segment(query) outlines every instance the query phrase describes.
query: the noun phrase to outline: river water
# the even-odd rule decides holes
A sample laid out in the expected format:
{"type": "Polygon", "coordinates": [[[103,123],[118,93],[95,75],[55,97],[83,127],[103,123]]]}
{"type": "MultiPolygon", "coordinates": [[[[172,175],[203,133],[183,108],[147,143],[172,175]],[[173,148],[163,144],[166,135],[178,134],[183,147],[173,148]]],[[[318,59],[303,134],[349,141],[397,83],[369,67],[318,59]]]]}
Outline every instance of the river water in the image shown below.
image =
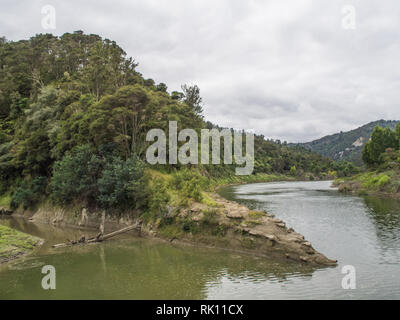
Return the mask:
{"type": "Polygon", "coordinates": [[[79,237],[81,231],[73,229],[61,229],[45,225],[37,225],[17,219],[1,219],[0,223],[8,225],[17,229],[46,239],[46,244],[31,255],[0,267],[0,299],[309,299],[400,299],[400,201],[367,197],[344,196],[331,187],[329,182],[284,182],[280,183],[261,183],[228,187],[219,192],[228,199],[237,201],[256,209],[262,209],[275,214],[311,242],[315,248],[329,257],[340,261],[337,267],[313,269],[296,263],[282,262],[221,250],[186,246],[126,236],[100,244],[57,249],[51,249],[52,244],[79,237]],[[56,270],[56,290],[43,290],[41,286],[42,276],[41,270],[44,265],[53,265],[56,270]],[[354,266],[356,289],[342,289],[342,268],[347,265],[354,266]]]}

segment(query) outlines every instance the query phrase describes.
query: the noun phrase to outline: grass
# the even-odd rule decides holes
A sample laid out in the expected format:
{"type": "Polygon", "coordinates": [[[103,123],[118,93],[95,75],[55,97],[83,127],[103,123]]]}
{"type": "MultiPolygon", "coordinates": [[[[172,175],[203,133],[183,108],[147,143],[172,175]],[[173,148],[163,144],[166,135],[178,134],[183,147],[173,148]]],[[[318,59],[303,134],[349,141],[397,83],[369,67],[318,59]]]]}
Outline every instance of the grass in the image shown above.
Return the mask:
{"type": "Polygon", "coordinates": [[[265,214],[265,213],[261,211],[260,211],[253,210],[249,212],[249,217],[250,219],[254,219],[256,220],[261,218],[266,215],[265,214]]]}
{"type": "Polygon", "coordinates": [[[10,208],[11,198],[12,197],[8,194],[4,194],[0,196],[0,207],[3,207],[10,208]]]}
{"type": "Polygon", "coordinates": [[[4,259],[31,251],[39,241],[40,239],[7,227],[0,224],[0,261],[4,259]]]}
{"type": "Polygon", "coordinates": [[[334,184],[340,188],[338,189],[347,192],[355,192],[360,195],[375,194],[381,193],[379,194],[397,195],[400,189],[400,172],[393,170],[389,170],[385,171],[370,171],[358,174],[352,177],[341,179],[337,179],[334,184]]]}

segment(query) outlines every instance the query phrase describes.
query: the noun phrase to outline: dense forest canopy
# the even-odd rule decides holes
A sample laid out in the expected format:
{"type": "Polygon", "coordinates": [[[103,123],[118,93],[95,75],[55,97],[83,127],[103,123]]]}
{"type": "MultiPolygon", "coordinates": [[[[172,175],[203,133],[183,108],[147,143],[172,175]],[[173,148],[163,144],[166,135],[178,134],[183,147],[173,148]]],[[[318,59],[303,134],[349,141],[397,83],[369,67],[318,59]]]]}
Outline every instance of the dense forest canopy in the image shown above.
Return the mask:
{"type": "MultiPolygon", "coordinates": [[[[175,91],[169,93],[166,85],[143,77],[136,69],[138,64],[123,51],[114,41],[77,31],[57,37],[50,34],[39,34],[27,40],[8,41],[4,38],[0,38],[0,163],[1,193],[11,195],[14,206],[32,206],[39,196],[51,197],[57,203],[67,203],[77,198],[91,205],[103,207],[134,206],[152,206],[145,202],[151,192],[145,186],[149,183],[145,171],[149,165],[144,162],[145,151],[148,145],[145,141],[146,134],[152,127],[167,130],[169,120],[178,121],[179,130],[186,129],[219,128],[203,119],[203,106],[199,87],[183,85],[181,92],[175,91]]],[[[357,169],[349,163],[337,163],[302,148],[288,148],[287,144],[265,139],[259,134],[255,139],[255,173],[278,173],[319,178],[329,175],[349,175],[357,169]]],[[[234,174],[233,167],[228,165],[197,165],[197,171],[201,176],[218,177],[234,174]]],[[[180,171],[181,164],[154,168],[170,172],[180,171]]],[[[197,181],[197,173],[188,181],[197,181]]],[[[161,197],[160,202],[167,201],[161,197]]],[[[159,192],[162,186],[157,186],[159,192]]]]}

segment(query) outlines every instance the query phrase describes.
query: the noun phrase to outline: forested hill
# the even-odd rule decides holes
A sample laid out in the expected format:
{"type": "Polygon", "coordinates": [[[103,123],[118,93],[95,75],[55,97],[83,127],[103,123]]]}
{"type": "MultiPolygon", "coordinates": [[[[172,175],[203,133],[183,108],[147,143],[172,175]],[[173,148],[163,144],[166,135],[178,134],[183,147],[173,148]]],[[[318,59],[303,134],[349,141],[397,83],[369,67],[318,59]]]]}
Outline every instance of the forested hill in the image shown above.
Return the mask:
{"type": "Polygon", "coordinates": [[[400,121],[394,121],[378,120],[380,121],[375,121],[353,130],[346,132],[342,132],[324,137],[307,143],[291,144],[291,146],[300,146],[313,151],[337,161],[345,160],[353,162],[358,165],[362,165],[362,160],[361,158],[362,150],[365,144],[370,138],[372,131],[377,126],[384,128],[388,127],[394,129],[396,125],[400,121]]]}
{"type": "MultiPolygon", "coordinates": [[[[147,207],[153,191],[148,190],[144,172],[149,167],[144,158],[149,143],[145,141],[146,133],[153,128],[159,128],[167,132],[169,120],[178,121],[178,130],[189,127],[196,130],[213,126],[203,119],[200,92],[197,86],[182,86],[182,91],[169,92],[166,85],[143,77],[136,69],[137,64],[113,41],[78,31],[57,37],[50,34],[40,34],[28,40],[12,41],[0,37],[0,193],[10,195],[15,206],[29,207],[40,197],[49,197],[58,203],[83,202],[93,206],[111,207],[126,206],[147,207]]],[[[255,136],[255,164],[254,173],[276,173],[302,177],[322,178],[329,174],[348,174],[353,168],[345,164],[335,164],[331,160],[301,148],[290,148],[286,145],[255,136]]],[[[211,178],[232,175],[234,171],[232,165],[198,165],[194,171],[211,178]]],[[[155,168],[172,175],[183,167],[179,164],[155,168]]],[[[199,186],[194,183],[189,187],[178,186],[188,189],[199,186]]],[[[161,194],[159,185],[155,194],[161,194]]]]}

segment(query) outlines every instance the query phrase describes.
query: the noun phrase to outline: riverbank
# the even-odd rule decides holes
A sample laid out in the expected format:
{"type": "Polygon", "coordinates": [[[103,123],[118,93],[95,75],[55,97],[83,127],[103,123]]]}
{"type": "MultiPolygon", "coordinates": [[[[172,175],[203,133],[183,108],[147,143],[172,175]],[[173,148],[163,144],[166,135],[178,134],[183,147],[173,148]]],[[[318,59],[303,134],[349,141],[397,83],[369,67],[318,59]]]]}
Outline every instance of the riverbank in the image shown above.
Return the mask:
{"type": "Polygon", "coordinates": [[[336,179],[333,184],[334,186],[338,187],[339,192],[359,195],[364,196],[370,195],[383,197],[400,198],[400,172],[397,170],[389,170],[387,171],[369,171],[347,178],[336,179]]]}
{"type": "Polygon", "coordinates": [[[7,227],[0,224],[0,264],[10,261],[32,252],[35,248],[43,243],[42,239],[29,235],[7,227]]]}
{"type": "Polygon", "coordinates": [[[193,202],[190,207],[171,213],[171,224],[150,225],[150,234],[175,241],[190,242],[218,248],[229,248],[239,251],[252,253],[256,255],[296,261],[312,265],[336,265],[336,261],[329,259],[315,250],[309,242],[292,228],[287,228],[285,222],[271,214],[262,211],[252,210],[235,202],[229,201],[212,192],[209,196],[214,200],[214,205],[209,205],[193,202]]]}
{"type": "MultiPolygon", "coordinates": [[[[164,212],[160,214],[142,213],[133,211],[122,214],[107,214],[105,224],[106,233],[134,224],[141,223],[141,236],[162,239],[171,242],[180,242],[200,246],[213,247],[246,252],[255,255],[295,261],[312,265],[335,265],[337,261],[329,259],[314,249],[309,241],[291,228],[287,228],[285,222],[264,211],[255,211],[237,203],[226,200],[217,194],[215,190],[228,185],[259,182],[294,181],[298,179],[289,176],[260,174],[248,177],[232,176],[228,178],[215,179],[210,182],[207,187],[196,191],[196,199],[190,196],[195,192],[188,194],[174,187],[176,177],[156,171],[152,171],[153,181],[158,181],[159,185],[168,187],[163,191],[169,199],[164,212]]],[[[90,210],[81,206],[61,207],[56,207],[47,201],[34,210],[17,209],[12,215],[28,219],[33,222],[50,224],[60,227],[72,227],[84,229],[97,229],[101,222],[101,212],[97,210],[90,210]]],[[[184,177],[179,178],[184,181],[192,181],[187,189],[194,190],[193,185],[197,185],[197,181],[184,177]]]]}

